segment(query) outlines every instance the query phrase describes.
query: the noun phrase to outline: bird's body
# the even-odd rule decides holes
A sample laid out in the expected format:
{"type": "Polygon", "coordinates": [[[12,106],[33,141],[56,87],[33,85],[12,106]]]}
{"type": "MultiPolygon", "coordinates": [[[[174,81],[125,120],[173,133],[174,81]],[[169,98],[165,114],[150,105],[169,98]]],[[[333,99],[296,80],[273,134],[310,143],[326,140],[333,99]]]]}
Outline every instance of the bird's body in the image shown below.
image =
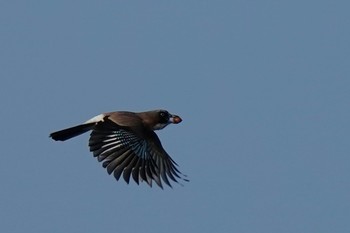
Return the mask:
{"type": "Polygon", "coordinates": [[[104,113],[94,117],[82,124],[55,132],[50,134],[50,137],[57,141],[64,141],[71,138],[92,130],[89,141],[90,150],[100,163],[101,161],[109,174],[113,174],[118,181],[122,173],[124,180],[128,183],[131,175],[137,184],[141,181],[146,181],[151,187],[154,180],[162,189],[162,181],[171,187],[169,179],[178,182],[177,178],[188,181],[180,171],[176,167],[177,165],[171,158],[163,148],[159,139],[153,130],[158,130],[163,128],[172,123],[177,124],[182,121],[179,116],[173,115],[164,110],[156,110],[152,111],[136,113],[124,111],[104,113]]]}

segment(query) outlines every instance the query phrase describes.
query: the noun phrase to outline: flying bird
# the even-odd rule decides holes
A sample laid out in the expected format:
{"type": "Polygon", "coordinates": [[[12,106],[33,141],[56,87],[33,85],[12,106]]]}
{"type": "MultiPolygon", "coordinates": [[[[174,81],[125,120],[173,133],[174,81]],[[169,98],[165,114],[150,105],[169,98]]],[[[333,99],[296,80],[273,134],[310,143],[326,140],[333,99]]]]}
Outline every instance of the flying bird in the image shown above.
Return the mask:
{"type": "Polygon", "coordinates": [[[179,116],[171,114],[165,110],[152,110],[154,111],[138,112],[139,113],[124,111],[110,112],[101,114],[94,117],[82,124],[51,133],[50,136],[53,140],[60,141],[64,141],[89,131],[91,130],[89,145],[90,150],[97,159],[102,165],[107,170],[108,174],[113,174],[118,181],[122,174],[124,179],[128,184],[131,176],[138,185],[140,181],[145,181],[151,188],[153,180],[159,187],[163,188],[163,182],[172,188],[170,180],[179,184],[178,178],[184,181],[190,181],[177,168],[177,164],[164,149],[157,135],[154,131],[162,129],[170,124],[179,124],[182,120],[179,116]]]}

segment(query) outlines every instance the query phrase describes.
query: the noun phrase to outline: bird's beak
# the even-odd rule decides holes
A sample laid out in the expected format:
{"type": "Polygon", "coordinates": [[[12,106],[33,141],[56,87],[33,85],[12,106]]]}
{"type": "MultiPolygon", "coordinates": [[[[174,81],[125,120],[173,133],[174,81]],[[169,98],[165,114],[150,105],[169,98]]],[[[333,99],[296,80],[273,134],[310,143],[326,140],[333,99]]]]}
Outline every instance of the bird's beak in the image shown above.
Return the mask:
{"type": "Polygon", "coordinates": [[[182,120],[179,116],[175,115],[171,115],[170,119],[169,120],[170,123],[177,124],[181,122],[182,120]]]}

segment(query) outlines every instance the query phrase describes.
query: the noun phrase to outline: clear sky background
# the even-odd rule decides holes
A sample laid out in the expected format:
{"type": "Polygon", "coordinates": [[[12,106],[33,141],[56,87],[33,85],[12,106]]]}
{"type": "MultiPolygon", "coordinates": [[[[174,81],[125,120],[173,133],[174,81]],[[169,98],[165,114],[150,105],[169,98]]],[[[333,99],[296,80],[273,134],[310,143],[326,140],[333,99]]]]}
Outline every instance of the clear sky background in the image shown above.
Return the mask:
{"type": "Polygon", "coordinates": [[[0,103],[1,109],[0,218],[0,232],[54,233],[117,232],[172,233],[186,232],[293,233],[350,233],[350,151],[349,140],[350,124],[350,1],[118,1],[0,1],[0,103]],[[184,187],[174,184],[174,188],[150,188],[144,183],[138,186],[134,183],[116,182],[92,156],[87,147],[88,134],[65,142],[54,142],[48,137],[50,132],[78,124],[102,112],[120,110],[141,111],[164,108],[183,117],[182,124],[169,126],[158,133],[166,149],[190,180],[184,187]]]}

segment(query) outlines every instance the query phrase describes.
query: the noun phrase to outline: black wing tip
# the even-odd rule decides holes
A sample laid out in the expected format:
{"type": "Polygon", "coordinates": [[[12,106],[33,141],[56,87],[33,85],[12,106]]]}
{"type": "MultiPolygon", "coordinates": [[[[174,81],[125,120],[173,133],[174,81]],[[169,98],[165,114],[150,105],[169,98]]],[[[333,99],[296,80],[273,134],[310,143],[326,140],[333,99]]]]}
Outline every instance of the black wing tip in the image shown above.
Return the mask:
{"type": "MultiPolygon", "coordinates": [[[[139,186],[140,184],[140,182],[145,182],[151,189],[154,185],[153,184],[153,180],[157,185],[156,186],[160,188],[162,190],[166,189],[159,178],[158,182],[155,178],[151,177],[144,179],[140,176],[139,177],[135,179],[134,175],[133,177],[131,172],[130,177],[128,173],[127,177],[124,175],[125,171],[117,171],[117,173],[114,169],[114,171],[109,171],[108,174],[111,175],[113,174],[114,177],[117,182],[119,181],[122,175],[123,175],[123,179],[128,185],[131,183],[131,179],[130,179],[132,176],[134,182],[132,182],[139,186]]],[[[182,187],[186,186],[183,183],[179,182],[179,180],[187,182],[191,181],[190,180],[182,177],[180,177],[178,181],[176,178],[173,182],[178,184],[182,187]]],[[[163,180],[166,185],[172,189],[174,189],[174,188],[170,181],[166,182],[163,180]]]]}

